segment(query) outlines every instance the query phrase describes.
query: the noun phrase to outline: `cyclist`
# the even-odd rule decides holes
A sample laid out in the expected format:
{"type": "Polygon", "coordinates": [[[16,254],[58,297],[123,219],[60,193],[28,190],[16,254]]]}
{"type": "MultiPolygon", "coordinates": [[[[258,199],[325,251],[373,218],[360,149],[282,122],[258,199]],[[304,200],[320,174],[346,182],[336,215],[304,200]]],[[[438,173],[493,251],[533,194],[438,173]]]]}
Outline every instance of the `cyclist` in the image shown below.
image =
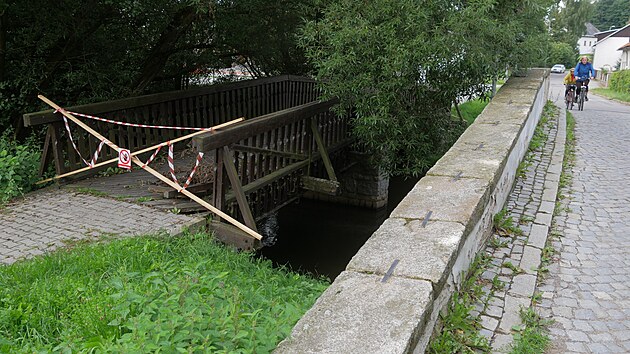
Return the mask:
{"type": "MultiPolygon", "coordinates": [[[[574,74],[574,68],[571,68],[569,73],[565,76],[563,80],[563,84],[565,85],[565,98],[570,90],[575,90],[576,86],[576,78],[574,74]]],[[[576,100],[576,96],[574,96],[574,101],[576,100]]]]}
{"type": "Polygon", "coordinates": [[[589,63],[587,56],[583,56],[578,63],[575,68],[575,73],[577,88],[576,96],[580,94],[581,86],[584,85],[585,89],[585,100],[588,101],[587,92],[588,94],[588,85],[591,79],[593,79],[595,75],[595,71],[591,63],[589,63]]]}

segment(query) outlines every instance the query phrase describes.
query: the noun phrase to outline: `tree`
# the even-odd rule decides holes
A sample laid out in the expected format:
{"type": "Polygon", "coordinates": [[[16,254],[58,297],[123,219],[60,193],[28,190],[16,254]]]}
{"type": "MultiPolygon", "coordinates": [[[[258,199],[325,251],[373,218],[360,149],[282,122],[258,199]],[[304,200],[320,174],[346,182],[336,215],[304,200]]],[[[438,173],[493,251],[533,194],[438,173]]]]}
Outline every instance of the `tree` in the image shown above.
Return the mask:
{"type": "Polygon", "coordinates": [[[630,22],[630,0],[598,0],[595,5],[594,15],[591,22],[602,31],[608,30],[612,28],[621,28],[630,22]]]}
{"type": "Polygon", "coordinates": [[[62,103],[77,104],[108,100],[142,94],[182,88],[190,74],[200,69],[223,68],[239,60],[244,60],[259,77],[282,73],[301,74],[308,71],[302,50],[297,47],[297,29],[303,18],[310,18],[313,7],[310,0],[272,2],[264,0],[184,0],[180,1],[160,0],[68,0],[61,2],[42,0],[0,0],[0,127],[21,127],[21,114],[45,107],[36,99],[36,94],[42,93],[62,103]]]}
{"type": "Polygon", "coordinates": [[[543,60],[547,34],[543,20],[548,4],[545,0],[520,1],[494,0],[459,1],[439,0],[421,3],[410,0],[375,0],[371,1],[333,0],[323,6],[321,18],[308,23],[303,32],[302,43],[314,66],[325,97],[337,97],[341,100],[340,110],[353,109],[356,115],[353,124],[353,130],[360,140],[382,157],[382,166],[388,173],[423,173],[433,162],[434,158],[450,145],[454,126],[449,114],[452,103],[457,98],[484,94],[488,88],[485,83],[504,72],[506,67],[521,68],[543,60]]]}
{"type": "Polygon", "coordinates": [[[572,46],[566,43],[560,42],[551,42],[549,50],[549,56],[545,66],[550,66],[556,64],[564,64],[567,68],[574,67],[576,63],[577,52],[575,50],[572,46]]]}
{"type": "Polygon", "coordinates": [[[563,0],[563,6],[556,4],[550,14],[551,22],[551,34],[554,40],[558,42],[563,42],[575,47],[577,41],[586,31],[585,23],[589,22],[593,15],[594,11],[594,7],[589,0],[563,0]]]}

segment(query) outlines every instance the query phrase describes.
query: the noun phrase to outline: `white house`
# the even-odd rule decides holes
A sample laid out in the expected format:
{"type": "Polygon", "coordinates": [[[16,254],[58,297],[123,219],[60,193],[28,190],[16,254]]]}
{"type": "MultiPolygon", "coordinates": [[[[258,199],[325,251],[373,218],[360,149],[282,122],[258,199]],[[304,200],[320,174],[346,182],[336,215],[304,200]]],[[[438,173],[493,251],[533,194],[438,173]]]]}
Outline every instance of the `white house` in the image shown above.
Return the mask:
{"type": "Polygon", "coordinates": [[[620,70],[630,70],[630,42],[629,42],[624,45],[617,50],[622,51],[620,65],[620,70]]]}
{"type": "Polygon", "coordinates": [[[586,32],[577,42],[579,53],[581,55],[590,54],[594,53],[593,47],[598,39],[594,34],[601,32],[597,28],[590,23],[585,23],[586,32]]]}
{"type": "MultiPolygon", "coordinates": [[[[618,49],[630,41],[630,24],[615,31],[601,39],[598,39],[594,46],[594,54],[593,65],[595,70],[599,71],[603,69],[608,71],[616,69],[621,57],[622,52],[618,49]]],[[[596,34],[598,38],[599,33],[596,34]]]]}

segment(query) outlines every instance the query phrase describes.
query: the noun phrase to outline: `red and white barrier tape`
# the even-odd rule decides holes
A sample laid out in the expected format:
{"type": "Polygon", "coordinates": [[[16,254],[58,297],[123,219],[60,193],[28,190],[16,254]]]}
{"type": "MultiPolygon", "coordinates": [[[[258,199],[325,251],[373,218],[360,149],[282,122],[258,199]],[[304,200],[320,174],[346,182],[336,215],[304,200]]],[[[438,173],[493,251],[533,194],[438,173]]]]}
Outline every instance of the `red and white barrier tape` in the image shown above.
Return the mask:
{"type": "MultiPolygon", "coordinates": [[[[180,127],[154,126],[128,123],[115,121],[88,115],[58,109],[54,112],[63,111],[75,115],[107,122],[116,124],[136,127],[149,128],[173,129],[184,130],[206,130],[210,131],[214,128],[190,128],[180,127]]],[[[73,140],[67,118],[63,116],[64,123],[69,136],[69,138],[75,150],[85,164],[92,168],[95,164],[101,151],[102,147],[105,143],[105,140],[101,141],[90,162],[87,162],[82,156],[73,140]]],[[[171,176],[174,182],[179,186],[178,180],[175,174],[173,151],[173,146],[170,140],[165,143],[168,147],[168,157],[167,159],[171,176]]],[[[199,152],[194,166],[190,174],[183,187],[177,191],[180,192],[189,186],[196,171],[204,155],[204,152],[199,152]]],[[[143,168],[149,165],[155,158],[163,145],[159,145],[155,151],[142,166],[143,168]]]]}
{"type": "Polygon", "coordinates": [[[63,118],[65,125],[66,130],[68,134],[69,139],[73,147],[81,159],[85,164],[91,168],[94,166],[99,156],[103,146],[105,144],[105,140],[101,141],[90,162],[84,159],[74,141],[72,137],[72,135],[67,118],[64,115],[63,118]]]}
{"type": "Polygon", "coordinates": [[[146,128],[166,129],[179,130],[183,130],[212,131],[213,128],[186,127],[169,126],[153,125],[138,124],[112,120],[90,115],[70,111],[66,111],[62,109],[58,110],[59,111],[70,113],[70,114],[95,120],[97,120],[109,123],[114,124],[133,127],[146,128]]]}
{"type": "Polygon", "coordinates": [[[195,165],[192,170],[190,175],[186,181],[182,189],[186,189],[190,184],[195,173],[204,155],[204,153],[203,152],[199,152],[196,160],[195,165]]]}
{"type": "Polygon", "coordinates": [[[154,159],[157,155],[161,149],[162,145],[159,145],[155,151],[149,158],[142,166],[142,168],[143,168],[149,165],[154,159]]]}

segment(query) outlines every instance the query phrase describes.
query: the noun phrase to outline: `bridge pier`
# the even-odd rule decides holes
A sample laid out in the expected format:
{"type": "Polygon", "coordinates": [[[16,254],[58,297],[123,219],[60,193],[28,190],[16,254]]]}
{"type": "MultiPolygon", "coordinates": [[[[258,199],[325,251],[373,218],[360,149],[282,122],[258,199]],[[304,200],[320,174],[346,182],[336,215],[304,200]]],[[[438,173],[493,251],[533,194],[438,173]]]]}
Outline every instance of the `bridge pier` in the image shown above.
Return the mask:
{"type": "Polygon", "coordinates": [[[378,168],[371,165],[368,160],[374,155],[363,152],[351,151],[348,158],[349,162],[346,168],[340,170],[337,177],[340,184],[340,193],[337,195],[331,195],[319,192],[311,191],[306,191],[303,196],[304,198],[375,209],[379,209],[386,206],[388,198],[389,177],[378,168]]]}

